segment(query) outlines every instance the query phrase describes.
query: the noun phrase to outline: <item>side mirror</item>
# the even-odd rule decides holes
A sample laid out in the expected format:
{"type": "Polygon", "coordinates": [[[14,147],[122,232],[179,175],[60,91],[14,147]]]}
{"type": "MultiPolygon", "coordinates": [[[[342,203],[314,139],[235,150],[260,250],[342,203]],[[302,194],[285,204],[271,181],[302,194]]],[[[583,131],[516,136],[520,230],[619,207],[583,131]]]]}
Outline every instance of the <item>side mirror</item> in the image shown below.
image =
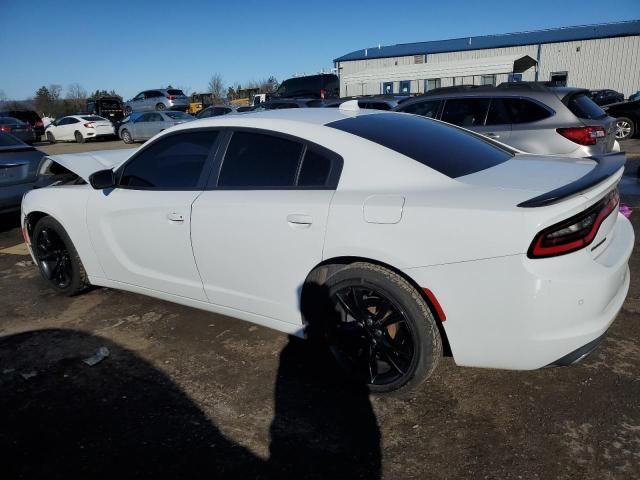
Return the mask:
{"type": "Polygon", "coordinates": [[[114,170],[109,169],[96,172],[89,176],[89,180],[91,185],[94,189],[101,190],[109,188],[112,188],[116,186],[116,180],[114,170]]]}

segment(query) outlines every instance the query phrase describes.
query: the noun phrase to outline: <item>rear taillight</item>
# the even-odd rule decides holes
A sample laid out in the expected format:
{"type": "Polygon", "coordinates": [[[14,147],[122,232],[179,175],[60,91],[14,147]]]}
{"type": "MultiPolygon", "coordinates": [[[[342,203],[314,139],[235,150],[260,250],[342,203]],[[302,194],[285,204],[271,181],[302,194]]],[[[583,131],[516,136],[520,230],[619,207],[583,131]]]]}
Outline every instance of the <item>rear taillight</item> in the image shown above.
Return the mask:
{"type": "Polygon", "coordinates": [[[43,122],[41,121],[36,121],[34,125],[35,128],[39,128],[43,127],[43,122]]]}
{"type": "Polygon", "coordinates": [[[564,221],[547,228],[539,233],[534,239],[528,251],[528,258],[541,258],[562,255],[581,249],[591,244],[604,220],[619,206],[619,195],[617,190],[613,190],[599,202],[583,212],[564,221]]]}
{"type": "Polygon", "coordinates": [[[87,128],[95,128],[92,122],[86,122],[88,123],[84,123],[84,127],[87,128]]]}
{"type": "Polygon", "coordinates": [[[167,96],[168,100],[172,101],[176,98],[172,95],[169,95],[167,96]]]}
{"type": "Polygon", "coordinates": [[[0,131],[3,132],[10,132],[12,131],[12,127],[9,125],[0,125],[0,131]]]}
{"type": "Polygon", "coordinates": [[[33,127],[29,124],[26,124],[25,128],[28,130],[31,130],[32,128],[33,127]]]}
{"type": "Polygon", "coordinates": [[[570,140],[581,145],[595,145],[598,138],[602,138],[606,136],[604,127],[590,126],[585,127],[558,128],[557,132],[561,135],[570,140]]]}

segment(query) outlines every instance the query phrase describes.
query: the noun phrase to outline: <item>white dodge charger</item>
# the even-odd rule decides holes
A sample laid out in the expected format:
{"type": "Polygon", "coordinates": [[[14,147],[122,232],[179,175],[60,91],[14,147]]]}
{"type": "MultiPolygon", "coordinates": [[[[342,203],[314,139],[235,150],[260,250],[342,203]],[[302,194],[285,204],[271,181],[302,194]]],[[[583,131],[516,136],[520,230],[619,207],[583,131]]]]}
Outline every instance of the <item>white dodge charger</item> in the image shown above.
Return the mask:
{"type": "Polygon", "coordinates": [[[41,173],[61,176],[54,185],[27,193],[22,204],[23,234],[43,277],[61,293],[76,294],[91,284],[127,290],[234,317],[324,342],[353,377],[378,392],[413,388],[430,375],[447,345],[458,365],[513,369],[529,369],[574,363],[595,348],[620,310],[629,287],[628,261],[635,240],[632,226],[618,211],[617,184],[623,172],[624,154],[578,159],[527,155],[457,127],[410,114],[359,111],[350,102],[339,109],[277,110],[199,120],[163,131],[137,150],[98,152],[47,157],[41,173]]]}

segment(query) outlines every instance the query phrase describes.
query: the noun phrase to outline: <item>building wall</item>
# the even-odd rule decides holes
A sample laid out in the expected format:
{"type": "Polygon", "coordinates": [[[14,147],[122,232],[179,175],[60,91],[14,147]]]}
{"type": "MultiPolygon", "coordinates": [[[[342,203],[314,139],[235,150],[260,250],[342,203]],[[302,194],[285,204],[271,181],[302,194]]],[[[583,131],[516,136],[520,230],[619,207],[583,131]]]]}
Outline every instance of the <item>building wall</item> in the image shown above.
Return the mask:
{"type": "MultiPolygon", "coordinates": [[[[640,36],[621,37],[546,44],[542,44],[540,48],[541,58],[538,67],[538,80],[549,80],[552,72],[568,71],[568,85],[592,89],[603,88],[611,88],[621,92],[628,96],[640,89],[640,36]]],[[[413,55],[408,56],[340,62],[341,88],[341,96],[382,93],[382,83],[393,79],[393,75],[385,76],[384,69],[390,74],[398,67],[417,64],[413,55]],[[375,75],[354,85],[352,82],[348,87],[343,79],[351,75],[359,77],[369,71],[375,71],[375,75]]],[[[519,55],[529,55],[536,60],[538,53],[538,45],[523,46],[478,50],[451,52],[426,55],[426,62],[417,68],[423,68],[426,72],[439,63],[463,62],[471,60],[479,60],[484,58],[519,55]]],[[[432,77],[426,73],[420,80],[411,79],[411,93],[424,93],[424,79],[432,77]]],[[[529,81],[535,80],[535,69],[532,68],[523,73],[523,80],[529,81]]],[[[491,72],[497,74],[496,83],[508,80],[506,71],[491,72]]],[[[453,86],[453,78],[442,78],[441,86],[453,86]]],[[[399,82],[394,80],[394,92],[399,92],[399,82]]]]}

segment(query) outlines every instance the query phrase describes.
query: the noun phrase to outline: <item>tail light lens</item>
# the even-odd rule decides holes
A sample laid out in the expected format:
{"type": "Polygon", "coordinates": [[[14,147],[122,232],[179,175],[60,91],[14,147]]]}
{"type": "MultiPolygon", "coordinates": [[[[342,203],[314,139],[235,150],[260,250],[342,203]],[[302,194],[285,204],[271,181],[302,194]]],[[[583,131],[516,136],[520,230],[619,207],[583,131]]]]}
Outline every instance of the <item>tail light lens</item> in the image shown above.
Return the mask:
{"type": "Polygon", "coordinates": [[[564,137],[578,144],[587,146],[596,144],[598,138],[604,138],[606,135],[605,129],[602,127],[587,126],[585,127],[559,128],[558,127],[557,132],[564,137]]]}
{"type": "Polygon", "coordinates": [[[41,121],[36,121],[34,125],[35,128],[39,128],[43,127],[43,122],[41,121]]]}
{"type": "Polygon", "coordinates": [[[167,96],[168,100],[172,101],[176,98],[172,95],[168,95],[170,96],[167,96]]]}
{"type": "Polygon", "coordinates": [[[585,211],[566,220],[547,228],[539,233],[534,239],[528,251],[528,258],[538,258],[551,257],[570,253],[583,248],[591,244],[604,220],[617,209],[619,202],[619,195],[617,190],[613,190],[599,202],[585,211]]]}
{"type": "Polygon", "coordinates": [[[88,123],[84,123],[84,127],[87,128],[95,128],[92,122],[86,122],[88,123]]]}
{"type": "Polygon", "coordinates": [[[0,125],[0,131],[3,132],[10,132],[12,131],[12,127],[9,125],[0,125]]]}

